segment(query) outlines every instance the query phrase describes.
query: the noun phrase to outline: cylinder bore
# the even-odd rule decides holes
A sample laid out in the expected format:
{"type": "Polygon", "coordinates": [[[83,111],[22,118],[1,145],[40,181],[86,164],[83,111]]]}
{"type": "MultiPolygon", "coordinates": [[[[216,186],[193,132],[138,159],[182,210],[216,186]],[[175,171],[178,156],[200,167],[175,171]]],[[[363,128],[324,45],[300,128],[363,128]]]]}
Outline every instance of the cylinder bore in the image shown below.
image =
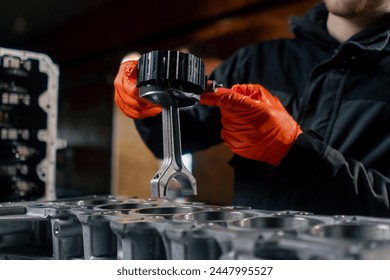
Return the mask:
{"type": "Polygon", "coordinates": [[[210,210],[208,211],[202,211],[177,215],[173,216],[173,220],[177,220],[194,221],[202,223],[221,223],[229,221],[238,221],[249,217],[253,217],[255,214],[246,213],[237,211],[215,210],[210,210]]]}
{"type": "Polygon", "coordinates": [[[78,207],[92,209],[96,206],[99,205],[108,204],[119,203],[124,202],[116,199],[117,198],[94,198],[86,197],[81,199],[76,198],[62,199],[54,201],[46,201],[38,204],[34,204],[33,207],[41,208],[50,207],[59,207],[59,206],[75,208],[80,208],[78,207]]]}
{"type": "Polygon", "coordinates": [[[362,241],[363,240],[373,240],[377,241],[386,240],[390,240],[390,225],[382,224],[362,224],[346,223],[344,224],[322,225],[315,226],[308,231],[312,235],[327,238],[341,239],[356,240],[362,241]]]}
{"type": "Polygon", "coordinates": [[[197,212],[205,209],[203,207],[189,206],[166,206],[164,207],[153,207],[147,208],[135,209],[129,214],[134,213],[145,215],[160,216],[162,216],[166,218],[171,218],[173,215],[178,214],[197,212]]]}
{"type": "Polygon", "coordinates": [[[307,218],[297,217],[289,217],[274,216],[270,217],[260,217],[246,218],[240,221],[233,222],[233,226],[242,228],[255,229],[281,230],[302,229],[306,229],[315,225],[322,224],[323,222],[319,220],[307,218]]]}
{"type": "Polygon", "coordinates": [[[105,204],[96,206],[93,208],[94,210],[103,211],[119,211],[123,213],[133,209],[147,208],[155,206],[155,204],[144,202],[132,202],[128,203],[121,203],[105,204]]]}
{"type": "Polygon", "coordinates": [[[93,206],[115,202],[119,202],[117,200],[113,199],[109,199],[105,198],[101,199],[100,198],[98,199],[92,199],[80,200],[70,201],[65,204],[71,205],[75,205],[84,207],[93,208],[93,206]]]}

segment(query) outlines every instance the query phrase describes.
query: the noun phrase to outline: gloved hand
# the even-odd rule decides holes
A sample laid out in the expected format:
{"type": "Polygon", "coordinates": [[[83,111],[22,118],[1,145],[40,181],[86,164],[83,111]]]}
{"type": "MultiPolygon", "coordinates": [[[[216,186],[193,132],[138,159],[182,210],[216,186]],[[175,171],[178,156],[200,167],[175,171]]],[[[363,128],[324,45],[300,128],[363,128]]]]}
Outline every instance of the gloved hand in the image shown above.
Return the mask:
{"type": "Polygon", "coordinates": [[[145,99],[139,97],[139,91],[136,86],[138,73],[137,62],[130,60],[121,63],[119,70],[114,82],[115,92],[115,101],[117,105],[121,110],[124,114],[131,118],[136,119],[151,117],[159,114],[162,110],[160,106],[152,103],[145,99]]]}
{"type": "Polygon", "coordinates": [[[221,107],[221,120],[223,128],[221,134],[223,139],[233,152],[245,158],[261,161],[277,166],[281,161],[294,143],[298,136],[302,131],[299,126],[286,110],[280,102],[278,98],[270,94],[265,88],[260,85],[254,84],[245,84],[241,85],[234,85],[232,89],[218,88],[216,92],[206,92],[201,95],[200,103],[206,105],[221,107]]]}

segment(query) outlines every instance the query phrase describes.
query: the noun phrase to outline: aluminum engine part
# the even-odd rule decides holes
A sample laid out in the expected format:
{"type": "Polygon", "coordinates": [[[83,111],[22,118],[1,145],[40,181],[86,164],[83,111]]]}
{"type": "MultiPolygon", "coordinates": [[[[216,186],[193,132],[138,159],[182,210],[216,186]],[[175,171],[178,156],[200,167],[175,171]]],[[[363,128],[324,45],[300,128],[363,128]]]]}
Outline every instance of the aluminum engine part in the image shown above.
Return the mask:
{"type": "Polygon", "coordinates": [[[56,150],[66,146],[66,141],[57,138],[57,107],[59,70],[49,57],[43,54],[25,51],[0,48],[0,187],[0,196],[2,201],[34,199],[42,197],[47,200],[56,199],[55,184],[55,176],[56,150]]]}
{"type": "Polygon", "coordinates": [[[296,211],[268,211],[240,206],[223,206],[158,199],[140,199],[133,197],[95,196],[46,201],[12,202],[0,204],[0,259],[74,259],[83,260],[113,259],[128,260],[157,259],[178,259],[182,260],[199,259],[390,259],[390,219],[359,216],[328,216],[296,211]]]}

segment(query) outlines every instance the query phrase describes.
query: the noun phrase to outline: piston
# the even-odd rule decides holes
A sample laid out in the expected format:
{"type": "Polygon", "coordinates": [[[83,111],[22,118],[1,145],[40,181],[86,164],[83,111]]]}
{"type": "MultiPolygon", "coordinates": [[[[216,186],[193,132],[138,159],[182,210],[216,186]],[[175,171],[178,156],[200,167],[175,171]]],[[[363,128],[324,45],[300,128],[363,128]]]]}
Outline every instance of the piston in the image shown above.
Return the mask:
{"type": "Polygon", "coordinates": [[[196,195],[197,191],[196,184],[196,180],[193,175],[182,162],[179,110],[183,110],[191,108],[197,104],[200,98],[200,94],[206,89],[207,81],[204,68],[204,64],[201,59],[191,54],[174,51],[152,51],[141,56],[138,63],[138,82],[137,86],[140,91],[140,96],[147,99],[155,104],[160,104],[162,108],[163,152],[163,162],[161,167],[151,181],[151,197],[169,197],[170,192],[175,196],[185,196],[196,195]],[[174,186],[180,195],[175,195],[174,186]]]}

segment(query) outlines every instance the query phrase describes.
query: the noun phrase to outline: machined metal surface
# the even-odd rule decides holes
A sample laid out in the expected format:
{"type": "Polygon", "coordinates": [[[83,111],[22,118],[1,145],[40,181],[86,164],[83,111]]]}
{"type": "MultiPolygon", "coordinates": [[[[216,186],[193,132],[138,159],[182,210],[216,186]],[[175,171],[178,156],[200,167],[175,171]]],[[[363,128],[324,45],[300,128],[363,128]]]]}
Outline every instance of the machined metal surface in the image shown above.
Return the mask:
{"type": "Polygon", "coordinates": [[[203,259],[390,259],[390,219],[359,216],[328,216],[296,211],[268,211],[240,206],[227,206],[209,205],[199,202],[189,202],[161,199],[139,199],[134,197],[88,196],[60,200],[0,203],[0,259],[45,259],[49,260],[64,259],[92,260],[111,259],[127,260],[156,259],[176,259],[180,260],[203,259]]]}
{"type": "Polygon", "coordinates": [[[152,179],[151,182],[151,197],[166,197],[197,195],[196,183],[196,179],[183,163],[182,159],[181,142],[180,130],[179,111],[175,100],[171,100],[171,102],[163,103],[162,108],[163,143],[163,157],[164,155],[162,166],[152,179]]]}

